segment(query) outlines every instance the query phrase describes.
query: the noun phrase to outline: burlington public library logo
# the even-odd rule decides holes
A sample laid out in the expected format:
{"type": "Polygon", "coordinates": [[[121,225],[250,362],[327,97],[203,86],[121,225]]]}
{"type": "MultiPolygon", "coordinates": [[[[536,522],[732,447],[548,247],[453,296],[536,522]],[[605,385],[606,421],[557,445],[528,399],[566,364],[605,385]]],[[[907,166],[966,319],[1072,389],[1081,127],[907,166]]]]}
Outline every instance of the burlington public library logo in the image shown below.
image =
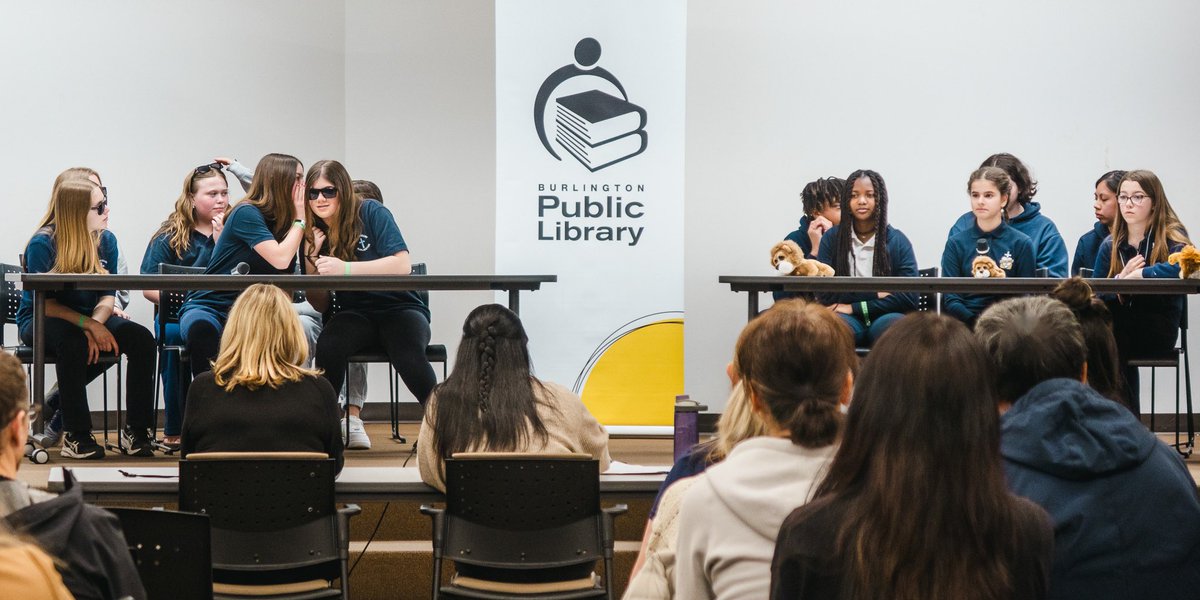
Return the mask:
{"type": "Polygon", "coordinates": [[[594,172],[642,153],[647,148],[647,135],[644,129],[647,117],[644,109],[630,102],[624,88],[617,78],[604,68],[596,66],[602,51],[599,42],[591,37],[578,41],[574,51],[575,64],[568,64],[554,71],[542,84],[535,99],[534,110],[535,127],[541,143],[554,158],[563,160],[548,137],[545,108],[553,94],[556,105],[554,141],[590,171],[594,172]],[[576,90],[581,82],[587,90],[558,96],[560,87],[576,90]]]}

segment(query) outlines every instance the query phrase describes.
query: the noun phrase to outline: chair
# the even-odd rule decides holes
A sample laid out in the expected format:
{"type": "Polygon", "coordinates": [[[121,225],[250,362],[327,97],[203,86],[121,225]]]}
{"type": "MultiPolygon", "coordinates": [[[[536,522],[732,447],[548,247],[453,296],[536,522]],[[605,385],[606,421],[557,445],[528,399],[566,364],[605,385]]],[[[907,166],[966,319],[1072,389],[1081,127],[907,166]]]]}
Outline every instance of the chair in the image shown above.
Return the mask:
{"type": "MultiPolygon", "coordinates": [[[[937,299],[935,293],[920,293],[917,297],[916,310],[919,312],[937,311],[937,299]]],[[[918,270],[918,276],[923,278],[930,277],[937,277],[939,272],[937,266],[918,270]]],[[[855,352],[860,357],[865,357],[870,351],[870,347],[856,347],[855,352]]]]}
{"type": "Polygon", "coordinates": [[[462,453],[446,461],[446,506],[443,510],[424,504],[419,510],[432,518],[434,567],[431,596],[436,599],[446,595],[471,598],[535,598],[541,600],[601,597],[612,598],[613,519],[627,510],[626,504],[600,509],[598,461],[581,454],[551,455],[504,453],[462,453]],[[447,557],[454,561],[457,571],[449,586],[441,586],[442,561],[447,557]],[[592,571],[597,560],[604,560],[603,586],[592,571]]]}
{"type": "MultiPolygon", "coordinates": [[[[33,361],[33,348],[23,344],[7,345],[4,338],[4,330],[10,325],[16,326],[16,317],[23,293],[16,289],[16,283],[5,278],[3,282],[3,300],[4,306],[3,315],[0,319],[0,347],[12,353],[31,371],[33,361]]],[[[120,421],[122,380],[121,367],[122,362],[120,354],[102,353],[99,359],[101,363],[117,365],[117,393],[118,425],[120,421]]],[[[104,426],[104,445],[109,448],[113,448],[108,437],[108,375],[106,370],[102,375],[103,386],[104,426]]],[[[3,274],[24,273],[24,268],[10,264],[0,264],[0,270],[3,274]]],[[[45,358],[45,365],[55,364],[55,357],[47,351],[45,358]]],[[[44,399],[36,397],[33,401],[40,404],[44,399]]],[[[30,377],[30,386],[32,386],[32,377],[30,377]]],[[[52,415],[46,415],[47,419],[52,415]]]]}
{"type": "MultiPolygon", "coordinates": [[[[407,439],[399,433],[399,392],[401,383],[397,372],[391,368],[390,360],[383,348],[379,346],[373,346],[364,349],[348,357],[348,363],[383,363],[388,365],[389,371],[389,413],[393,439],[401,443],[406,443],[407,439]]],[[[447,366],[448,358],[448,352],[446,346],[441,344],[429,344],[425,351],[426,359],[431,363],[441,363],[443,367],[443,382],[448,374],[447,366]]],[[[425,263],[414,263],[411,267],[410,275],[427,275],[427,268],[425,263]]],[[[428,307],[429,303],[429,293],[423,290],[416,293],[428,307]]],[[[339,310],[336,293],[331,293],[331,301],[334,314],[339,310]]],[[[349,434],[349,421],[347,418],[345,435],[349,434]]]]}
{"type": "Polygon", "coordinates": [[[273,599],[304,600],[318,598],[349,598],[347,567],[350,518],[362,511],[354,504],[337,511],[334,498],[334,461],[322,453],[300,452],[268,452],[260,453],[195,453],[180,461],[179,509],[208,515],[211,520],[214,591],[216,598],[244,598],[269,596],[273,599]]]}
{"type": "MultiPolygon", "coordinates": [[[[161,290],[159,302],[155,309],[157,320],[157,327],[155,331],[158,353],[158,366],[156,370],[153,437],[157,436],[157,419],[161,386],[166,353],[172,352],[177,355],[179,362],[177,389],[182,390],[189,373],[184,369],[190,360],[185,345],[168,345],[166,341],[166,329],[169,324],[178,324],[182,307],[188,293],[186,290],[161,290]]],[[[204,274],[206,268],[184,266],[161,263],[157,266],[159,274],[193,275],[204,274]]],[[[174,449],[162,445],[160,449],[169,454],[173,453],[174,449]]]]}
{"type": "Polygon", "coordinates": [[[152,599],[171,598],[178,600],[211,600],[213,596],[209,516],[183,512],[130,508],[109,508],[120,520],[125,539],[148,597],[152,599]]]}
{"type": "Polygon", "coordinates": [[[1187,351],[1188,305],[1185,300],[1180,322],[1179,344],[1167,356],[1152,358],[1132,358],[1127,361],[1127,366],[1140,368],[1145,367],[1151,369],[1151,406],[1150,429],[1154,431],[1155,414],[1156,372],[1157,368],[1175,368],[1176,397],[1175,414],[1179,415],[1181,391],[1185,393],[1186,401],[1186,425],[1187,437],[1186,441],[1180,441],[1181,427],[1177,419],[1175,427],[1175,440],[1173,447],[1185,458],[1190,457],[1194,449],[1195,433],[1190,374],[1190,362],[1187,351]],[[1180,376],[1181,369],[1186,386],[1181,390],[1180,376]]]}

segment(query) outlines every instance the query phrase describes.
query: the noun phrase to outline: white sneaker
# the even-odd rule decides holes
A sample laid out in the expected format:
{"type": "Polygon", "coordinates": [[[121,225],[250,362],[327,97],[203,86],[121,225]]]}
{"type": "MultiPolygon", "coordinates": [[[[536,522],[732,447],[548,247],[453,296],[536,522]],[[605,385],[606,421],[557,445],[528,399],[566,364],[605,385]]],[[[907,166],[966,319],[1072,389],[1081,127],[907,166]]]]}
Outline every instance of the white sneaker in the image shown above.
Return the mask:
{"type": "MultiPolygon", "coordinates": [[[[349,433],[348,440],[344,441],[347,449],[371,449],[371,441],[365,430],[364,424],[360,417],[353,416],[349,416],[349,433]]],[[[345,433],[345,422],[343,419],[343,436],[345,433]]]]}

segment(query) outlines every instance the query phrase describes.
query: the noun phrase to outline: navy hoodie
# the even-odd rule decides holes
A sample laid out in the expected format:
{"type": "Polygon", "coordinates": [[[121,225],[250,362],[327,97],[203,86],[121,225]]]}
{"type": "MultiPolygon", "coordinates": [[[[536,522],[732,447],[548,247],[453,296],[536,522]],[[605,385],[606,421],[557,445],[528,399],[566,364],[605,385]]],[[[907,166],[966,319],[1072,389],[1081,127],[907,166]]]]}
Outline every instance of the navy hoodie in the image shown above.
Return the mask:
{"type": "MultiPolygon", "coordinates": [[[[1071,267],[1071,276],[1079,275],[1081,268],[1093,269],[1095,265],[1095,260],[1100,246],[1110,233],[1109,228],[1099,221],[1093,224],[1093,229],[1081,236],[1077,244],[1071,267]]],[[[1094,276],[1104,277],[1106,275],[1095,274],[1094,276]]]]}
{"type": "Polygon", "coordinates": [[[1193,598],[1200,589],[1200,505],[1196,485],[1177,453],[1157,439],[1124,407],[1103,397],[1087,385],[1073,379],[1053,379],[1037,385],[1014,403],[1001,419],[1001,450],[1011,491],[1044,507],[1055,527],[1055,557],[1051,575],[1050,598],[1126,599],[1193,598]]]}
{"type": "MultiPolygon", "coordinates": [[[[915,310],[917,306],[917,293],[894,293],[884,298],[879,298],[877,292],[845,293],[819,294],[817,299],[824,304],[844,303],[850,305],[854,316],[859,320],[865,322],[890,313],[906,313],[915,310]]],[[[913,277],[919,276],[916,260],[911,243],[901,231],[887,225],[887,247],[891,264],[891,272],[878,276],[913,277]]],[[[822,238],[818,255],[820,261],[832,267],[837,263],[835,256],[839,226],[833,226],[822,238]]]]}
{"type": "MultiPolygon", "coordinates": [[[[1133,311],[1155,315],[1174,324],[1171,329],[1177,329],[1181,321],[1186,299],[1184,295],[1130,295],[1122,297],[1122,303],[1133,311]]],[[[1108,236],[1102,242],[1097,252],[1094,268],[1094,277],[1108,278],[1111,264],[1112,237],[1108,236]]],[[[1181,265],[1160,262],[1146,265],[1142,270],[1142,278],[1156,278],[1179,279],[1181,265]]],[[[1139,254],[1150,256],[1153,250],[1153,238],[1148,238],[1136,248],[1126,243],[1121,244],[1118,253],[1123,265],[1139,254]]],[[[1169,252],[1173,253],[1181,251],[1185,244],[1178,242],[1169,242],[1169,252]]],[[[1106,301],[1117,301],[1116,294],[1101,294],[1098,296],[1106,301]]],[[[1173,343],[1176,334],[1171,330],[1170,336],[1173,343]]]]}
{"type": "MultiPolygon", "coordinates": [[[[942,257],[941,273],[945,277],[973,277],[972,264],[977,255],[978,240],[987,240],[988,251],[986,255],[992,258],[1006,273],[1006,277],[1033,277],[1035,273],[1033,243],[1028,236],[1018,231],[1005,222],[989,232],[983,232],[972,222],[969,229],[965,229],[948,238],[942,257]]],[[[970,324],[987,306],[1005,297],[979,294],[955,294],[947,293],[942,295],[942,312],[970,324]]]]}
{"type": "MultiPolygon", "coordinates": [[[[1068,275],[1068,254],[1064,241],[1054,222],[1040,212],[1040,203],[1031,201],[1024,205],[1024,212],[1008,221],[1012,227],[1030,237],[1033,242],[1037,269],[1046,268],[1049,277],[1062,278],[1068,275]]],[[[974,216],[971,211],[960,217],[950,231],[950,237],[974,225],[974,216]]]]}

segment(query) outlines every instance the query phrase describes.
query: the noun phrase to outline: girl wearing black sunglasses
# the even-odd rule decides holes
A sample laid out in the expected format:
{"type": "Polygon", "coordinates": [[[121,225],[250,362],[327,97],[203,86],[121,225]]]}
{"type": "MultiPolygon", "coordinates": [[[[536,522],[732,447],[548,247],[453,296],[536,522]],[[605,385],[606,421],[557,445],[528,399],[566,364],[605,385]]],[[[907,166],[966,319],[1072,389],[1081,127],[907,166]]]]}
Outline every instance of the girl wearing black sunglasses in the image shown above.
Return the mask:
{"type": "MultiPolygon", "coordinates": [[[[423,404],[436,383],[436,374],[424,355],[430,338],[429,309],[416,293],[409,291],[335,292],[333,296],[325,291],[313,291],[308,294],[309,303],[327,315],[327,321],[317,343],[316,362],[335,389],[340,389],[346,375],[348,357],[371,346],[382,346],[411,393],[423,404]]],[[[412,271],[408,248],[390,211],[377,201],[359,198],[354,192],[351,178],[339,161],[325,160],[312,165],[306,176],[307,215],[314,224],[303,245],[304,272],[311,274],[361,275],[407,275],[412,271]]],[[[346,407],[352,435],[361,425],[358,406],[346,407]]]]}
{"type": "MultiPolygon", "coordinates": [[[[304,205],[303,168],[298,158],[283,154],[269,154],[259,161],[246,197],[226,213],[220,236],[216,242],[206,269],[207,274],[228,274],[239,270],[242,264],[248,265],[248,273],[261,275],[290,273],[306,226],[303,216],[304,205]]],[[[219,350],[221,334],[238,291],[201,290],[190,293],[181,310],[179,331],[189,352],[193,376],[208,371],[219,350]]]]}
{"type": "MultiPolygon", "coordinates": [[[[114,314],[115,291],[66,291],[52,294],[46,301],[45,338],[49,354],[55,357],[65,438],[62,450],[63,457],[79,459],[103,459],[104,450],[91,434],[91,424],[85,385],[114,363],[99,361],[101,353],[121,353],[127,357],[126,385],[127,423],[120,436],[120,448],[129,455],[148,456],[154,454],[150,436],[154,374],[155,346],[153,337],[145,327],[114,314]]],[[[116,271],[118,259],[117,240],[107,229],[107,203],[101,187],[90,178],[94,170],[78,168],[65,171],[55,182],[49,210],[25,249],[26,271],[30,273],[58,273],[105,274],[116,271]]],[[[25,344],[32,344],[33,310],[31,293],[25,292],[17,316],[20,337],[25,344]]]]}

